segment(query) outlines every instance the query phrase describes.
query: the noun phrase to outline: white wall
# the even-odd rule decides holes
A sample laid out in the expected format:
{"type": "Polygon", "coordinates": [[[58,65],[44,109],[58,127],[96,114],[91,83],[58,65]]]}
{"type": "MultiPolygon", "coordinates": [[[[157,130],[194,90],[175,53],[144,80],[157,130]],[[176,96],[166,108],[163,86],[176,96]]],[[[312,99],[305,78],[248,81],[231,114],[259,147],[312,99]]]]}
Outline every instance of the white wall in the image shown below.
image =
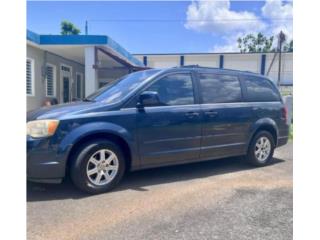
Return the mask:
{"type": "MultiPolygon", "coordinates": [[[[147,66],[153,68],[163,68],[180,66],[180,55],[150,55],[148,56],[147,57],[147,66]]],[[[136,56],[142,63],[143,61],[143,56],[138,56],[140,55],[136,56]]]]}
{"type": "MultiPolygon", "coordinates": [[[[143,56],[147,56],[147,66],[152,68],[173,67],[180,65],[180,56],[184,56],[184,65],[198,65],[206,67],[220,67],[220,55],[223,55],[224,60],[223,63],[223,67],[227,69],[231,69],[255,72],[261,74],[261,69],[262,53],[215,53],[193,54],[182,54],[149,54],[141,54],[135,55],[139,60],[143,62],[143,56]]],[[[282,56],[281,79],[282,83],[292,84],[293,80],[293,53],[283,53],[282,56]]],[[[272,66],[272,67],[268,76],[276,82],[278,74],[278,54],[272,66]]],[[[265,75],[266,75],[272,60],[274,53],[266,53],[265,71],[265,75]]]]}
{"type": "Polygon", "coordinates": [[[209,55],[188,55],[184,56],[184,65],[198,65],[206,67],[219,67],[219,55],[207,54],[209,55]]]}
{"type": "Polygon", "coordinates": [[[261,55],[259,54],[224,54],[224,68],[231,69],[232,69],[255,72],[256,73],[260,73],[261,61],[261,55]]]}

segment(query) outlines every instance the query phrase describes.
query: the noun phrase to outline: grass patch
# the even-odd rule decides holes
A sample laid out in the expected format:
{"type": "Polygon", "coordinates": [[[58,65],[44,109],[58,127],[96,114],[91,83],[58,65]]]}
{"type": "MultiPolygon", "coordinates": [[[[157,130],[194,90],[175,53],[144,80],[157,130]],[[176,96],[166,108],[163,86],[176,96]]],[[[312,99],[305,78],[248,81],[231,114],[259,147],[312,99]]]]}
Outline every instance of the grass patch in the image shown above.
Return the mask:
{"type": "Polygon", "coordinates": [[[289,127],[289,140],[291,140],[292,142],[293,138],[293,125],[292,123],[289,127]]]}

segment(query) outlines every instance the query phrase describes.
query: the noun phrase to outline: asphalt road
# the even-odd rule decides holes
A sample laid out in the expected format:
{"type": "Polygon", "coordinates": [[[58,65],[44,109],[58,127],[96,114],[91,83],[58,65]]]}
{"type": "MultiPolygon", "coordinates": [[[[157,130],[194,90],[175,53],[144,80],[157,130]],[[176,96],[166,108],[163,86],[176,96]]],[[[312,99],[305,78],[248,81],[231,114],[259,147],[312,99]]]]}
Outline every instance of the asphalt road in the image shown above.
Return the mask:
{"type": "Polygon", "coordinates": [[[128,174],[117,189],[109,193],[93,196],[86,195],[80,192],[73,187],[69,180],[60,185],[47,185],[28,183],[27,188],[27,239],[100,239],[128,239],[132,240],[139,239],[165,240],[176,239],[199,239],[272,240],[292,239],[292,142],[276,150],[274,163],[264,168],[253,168],[238,158],[232,158],[193,164],[140,171],[128,174]]]}

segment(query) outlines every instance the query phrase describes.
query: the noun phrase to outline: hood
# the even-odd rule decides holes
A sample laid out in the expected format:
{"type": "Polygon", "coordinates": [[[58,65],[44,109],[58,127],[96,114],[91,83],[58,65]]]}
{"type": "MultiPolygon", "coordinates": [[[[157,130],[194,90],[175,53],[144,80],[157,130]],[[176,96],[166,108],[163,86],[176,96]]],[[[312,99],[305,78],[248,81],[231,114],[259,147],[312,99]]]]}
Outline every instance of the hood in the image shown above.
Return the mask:
{"type": "Polygon", "coordinates": [[[75,102],[63,104],[55,105],[47,107],[43,107],[38,109],[27,112],[27,121],[35,120],[40,119],[60,119],[60,118],[72,115],[81,114],[89,112],[98,111],[103,109],[104,111],[111,107],[111,105],[109,105],[103,104],[99,102],[90,102],[78,101],[80,102],[75,102]]]}

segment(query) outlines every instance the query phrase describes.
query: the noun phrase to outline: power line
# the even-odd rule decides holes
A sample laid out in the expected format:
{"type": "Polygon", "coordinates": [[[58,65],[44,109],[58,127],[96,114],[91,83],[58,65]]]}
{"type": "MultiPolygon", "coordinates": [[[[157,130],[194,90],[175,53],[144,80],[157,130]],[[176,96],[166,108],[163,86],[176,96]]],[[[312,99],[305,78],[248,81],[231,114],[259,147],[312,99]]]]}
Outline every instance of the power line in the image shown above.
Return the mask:
{"type": "Polygon", "coordinates": [[[288,21],[293,19],[291,18],[258,18],[252,19],[248,18],[245,18],[241,19],[225,19],[211,20],[207,20],[187,19],[92,19],[87,21],[92,22],[187,22],[185,21],[192,22],[232,22],[251,21],[259,21],[263,20],[276,21],[280,22],[283,21],[288,21]]]}
{"type": "Polygon", "coordinates": [[[85,25],[85,33],[87,36],[88,32],[88,23],[91,22],[99,23],[100,22],[115,22],[122,23],[131,22],[146,23],[157,22],[161,23],[176,22],[182,23],[187,22],[199,22],[204,23],[202,22],[208,23],[212,22],[216,23],[231,22],[252,22],[264,20],[266,21],[267,20],[275,22],[286,22],[290,20],[292,20],[292,18],[243,18],[241,19],[229,19],[209,20],[188,19],[90,19],[86,20],[85,25]]]}

